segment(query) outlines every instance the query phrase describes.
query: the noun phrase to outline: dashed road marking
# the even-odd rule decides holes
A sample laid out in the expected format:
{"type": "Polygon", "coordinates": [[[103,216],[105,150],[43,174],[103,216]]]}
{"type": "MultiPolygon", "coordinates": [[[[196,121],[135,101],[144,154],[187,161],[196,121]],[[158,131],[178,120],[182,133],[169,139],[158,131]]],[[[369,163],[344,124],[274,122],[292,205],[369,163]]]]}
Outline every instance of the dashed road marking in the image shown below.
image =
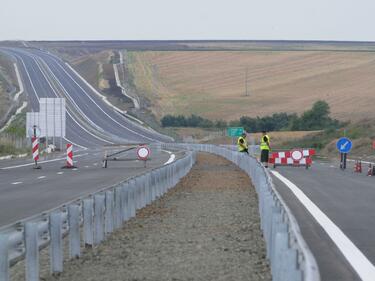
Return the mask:
{"type": "Polygon", "coordinates": [[[84,166],[85,168],[89,168],[89,166],[84,166]]]}
{"type": "Polygon", "coordinates": [[[39,176],[38,179],[42,179],[46,178],[46,176],[39,176]]]}
{"type": "Polygon", "coordinates": [[[65,172],[57,172],[58,175],[61,175],[65,172]]]}
{"type": "Polygon", "coordinates": [[[79,170],[76,168],[71,169],[74,171],[75,171],[79,170]]]}
{"type": "Polygon", "coordinates": [[[14,185],[18,185],[24,183],[22,182],[14,182],[10,184],[14,185]]]}
{"type": "Polygon", "coordinates": [[[375,267],[367,258],[330,218],[320,210],[318,206],[309,199],[302,190],[289,180],[276,171],[271,171],[273,175],[283,182],[290,190],[325,231],[335,244],[340,251],[362,280],[366,281],[370,281],[374,280],[375,272],[375,267]]]}

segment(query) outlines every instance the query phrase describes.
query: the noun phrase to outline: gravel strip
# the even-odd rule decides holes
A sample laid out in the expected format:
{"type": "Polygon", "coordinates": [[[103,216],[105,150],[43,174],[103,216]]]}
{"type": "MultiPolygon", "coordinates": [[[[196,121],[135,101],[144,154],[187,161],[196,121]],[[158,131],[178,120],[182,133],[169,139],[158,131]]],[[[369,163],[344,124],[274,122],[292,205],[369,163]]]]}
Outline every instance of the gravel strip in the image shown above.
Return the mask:
{"type": "Polygon", "coordinates": [[[93,249],[85,250],[82,258],[64,263],[64,272],[59,276],[50,276],[43,274],[42,280],[87,280],[201,280],[271,280],[269,265],[265,258],[265,244],[261,234],[256,193],[247,175],[225,159],[209,154],[198,154],[197,163],[189,174],[171,191],[162,198],[139,212],[136,218],[131,220],[99,246],[93,249]]]}

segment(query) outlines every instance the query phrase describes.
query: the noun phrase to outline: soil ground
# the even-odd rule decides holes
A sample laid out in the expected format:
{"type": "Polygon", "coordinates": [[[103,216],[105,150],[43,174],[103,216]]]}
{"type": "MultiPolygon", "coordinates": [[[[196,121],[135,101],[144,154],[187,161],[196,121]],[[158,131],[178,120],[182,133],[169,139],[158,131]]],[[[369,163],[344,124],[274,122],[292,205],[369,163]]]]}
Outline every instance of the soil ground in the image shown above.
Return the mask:
{"type": "Polygon", "coordinates": [[[120,230],[113,234],[105,243],[91,250],[85,250],[83,258],[65,263],[64,274],[57,277],[43,277],[43,280],[179,280],[271,280],[269,265],[265,258],[265,245],[260,231],[258,210],[257,195],[246,174],[225,159],[207,154],[198,154],[196,163],[189,175],[182,179],[177,186],[163,197],[141,211],[120,230]]]}
{"type": "Polygon", "coordinates": [[[156,117],[161,117],[167,114],[181,114],[185,115],[196,114],[211,119],[235,120],[245,115],[252,117],[270,115],[278,112],[301,113],[311,107],[313,103],[320,99],[327,101],[331,107],[332,117],[344,120],[358,121],[364,118],[374,118],[375,114],[371,105],[375,102],[373,90],[375,83],[373,78],[375,53],[369,52],[294,51],[242,51],[238,52],[228,51],[159,52],[149,51],[147,52],[129,52],[129,68],[132,74],[138,94],[145,96],[151,101],[151,107],[156,117]],[[246,86],[246,75],[248,94],[245,96],[246,86]]]}

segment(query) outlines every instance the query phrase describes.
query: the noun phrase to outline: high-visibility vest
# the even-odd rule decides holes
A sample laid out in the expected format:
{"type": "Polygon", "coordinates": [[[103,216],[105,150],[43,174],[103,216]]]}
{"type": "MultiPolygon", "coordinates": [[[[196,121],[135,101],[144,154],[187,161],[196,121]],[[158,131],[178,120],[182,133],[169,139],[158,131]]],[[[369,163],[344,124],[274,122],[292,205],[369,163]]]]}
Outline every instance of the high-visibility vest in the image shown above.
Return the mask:
{"type": "Polygon", "coordinates": [[[240,152],[241,152],[248,148],[247,142],[245,138],[241,136],[240,138],[239,136],[237,143],[239,153],[240,152]],[[243,140],[243,143],[240,142],[240,140],[243,140]]]}
{"type": "Polygon", "coordinates": [[[260,149],[263,150],[270,150],[269,145],[268,147],[267,141],[269,144],[270,139],[268,135],[263,135],[265,136],[262,136],[260,144],[260,149]],[[266,137],[266,141],[265,139],[266,137]]]}

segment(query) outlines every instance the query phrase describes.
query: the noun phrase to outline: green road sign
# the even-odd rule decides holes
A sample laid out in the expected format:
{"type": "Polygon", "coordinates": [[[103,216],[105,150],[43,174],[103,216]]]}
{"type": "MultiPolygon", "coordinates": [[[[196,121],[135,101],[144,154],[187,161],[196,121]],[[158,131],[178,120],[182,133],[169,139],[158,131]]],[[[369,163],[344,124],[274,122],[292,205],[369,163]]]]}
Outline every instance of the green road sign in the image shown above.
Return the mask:
{"type": "Polygon", "coordinates": [[[242,135],[243,132],[244,134],[244,128],[242,127],[231,127],[227,128],[227,135],[231,137],[237,137],[242,135]]]}

